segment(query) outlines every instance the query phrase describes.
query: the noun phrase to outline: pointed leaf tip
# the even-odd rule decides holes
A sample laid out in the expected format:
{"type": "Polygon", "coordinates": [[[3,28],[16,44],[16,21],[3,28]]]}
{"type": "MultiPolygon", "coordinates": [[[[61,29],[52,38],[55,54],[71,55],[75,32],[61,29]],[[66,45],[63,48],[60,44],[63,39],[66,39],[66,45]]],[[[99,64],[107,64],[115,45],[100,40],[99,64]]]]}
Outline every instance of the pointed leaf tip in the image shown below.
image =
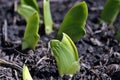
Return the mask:
{"type": "Polygon", "coordinates": [[[78,41],[85,33],[85,29],[84,29],[88,15],[88,11],[87,4],[83,1],[84,2],[79,2],[81,3],[77,4],[70,9],[65,16],[63,21],[59,30],[56,38],[60,40],[62,38],[62,34],[63,32],[67,34],[74,42],[78,41]]]}
{"type": "Polygon", "coordinates": [[[27,66],[25,65],[23,66],[23,70],[22,74],[23,80],[33,80],[31,76],[27,66]]]}
{"type": "Polygon", "coordinates": [[[39,13],[40,13],[39,7],[37,3],[37,0],[20,0],[21,4],[21,5],[25,5],[29,6],[33,8],[39,13]]]}
{"type": "Polygon", "coordinates": [[[32,14],[36,12],[36,10],[30,6],[24,5],[25,4],[21,5],[20,5],[17,10],[18,10],[18,13],[24,17],[27,22],[28,20],[32,14]]]}
{"type": "Polygon", "coordinates": [[[101,14],[101,18],[103,21],[104,22],[111,23],[112,24],[114,22],[120,11],[120,0],[107,0],[105,4],[101,14]],[[112,10],[112,11],[111,12],[111,10],[112,10]]]}

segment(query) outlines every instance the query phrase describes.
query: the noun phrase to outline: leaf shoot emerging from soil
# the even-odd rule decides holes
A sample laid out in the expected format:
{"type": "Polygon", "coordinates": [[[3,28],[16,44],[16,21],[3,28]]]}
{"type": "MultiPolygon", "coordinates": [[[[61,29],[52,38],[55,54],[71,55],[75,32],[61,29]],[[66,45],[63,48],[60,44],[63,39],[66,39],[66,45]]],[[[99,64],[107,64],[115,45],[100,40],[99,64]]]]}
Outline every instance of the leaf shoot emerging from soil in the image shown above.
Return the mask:
{"type": "Polygon", "coordinates": [[[34,49],[38,42],[40,37],[39,37],[38,33],[39,23],[39,16],[37,12],[36,12],[31,16],[30,17],[28,20],[27,25],[25,30],[24,37],[22,43],[22,49],[26,49],[29,48],[34,49]]]}
{"type": "Polygon", "coordinates": [[[74,42],[78,41],[85,33],[84,26],[85,28],[85,24],[88,16],[88,9],[86,4],[83,0],[83,2],[81,2],[72,7],[68,12],[64,18],[64,19],[59,30],[56,38],[60,40],[62,38],[62,34],[63,32],[67,34],[74,42]]]}
{"type": "Polygon", "coordinates": [[[50,10],[50,0],[45,0],[43,1],[44,9],[44,18],[45,28],[45,32],[48,36],[53,30],[53,23],[50,10]]]}
{"type": "Polygon", "coordinates": [[[22,74],[23,80],[33,80],[31,76],[27,66],[25,65],[23,66],[23,70],[22,74]]]}
{"type": "Polygon", "coordinates": [[[18,8],[18,13],[24,17],[27,22],[29,18],[34,12],[37,12],[35,9],[29,6],[25,5],[20,5],[18,8]]]}
{"type": "Polygon", "coordinates": [[[78,71],[79,71],[80,67],[79,63],[78,54],[77,48],[75,46],[73,42],[67,34],[63,33],[63,37],[61,41],[57,40],[51,40],[50,42],[50,46],[52,50],[52,51],[57,63],[59,73],[62,77],[64,74],[71,74],[69,75],[74,74],[78,71]]]}
{"type": "Polygon", "coordinates": [[[120,41],[120,25],[116,35],[115,34],[115,38],[119,41],[120,41]]]}
{"type": "Polygon", "coordinates": [[[120,0],[107,0],[107,1],[104,6],[104,8],[101,15],[103,21],[107,22],[108,23],[113,23],[115,20],[120,10],[120,0]]]}
{"type": "Polygon", "coordinates": [[[36,12],[37,10],[39,14],[40,13],[39,8],[39,7],[36,0],[21,0],[21,5],[26,5],[30,6],[36,10],[36,12]]]}

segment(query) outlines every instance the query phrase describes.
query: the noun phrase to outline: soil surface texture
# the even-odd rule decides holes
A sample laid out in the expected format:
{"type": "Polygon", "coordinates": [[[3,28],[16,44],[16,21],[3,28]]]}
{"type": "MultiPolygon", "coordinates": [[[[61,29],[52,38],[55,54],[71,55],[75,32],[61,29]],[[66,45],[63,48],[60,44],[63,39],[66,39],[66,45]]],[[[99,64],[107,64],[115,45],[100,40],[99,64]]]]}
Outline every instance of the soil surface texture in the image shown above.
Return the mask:
{"type": "Polygon", "coordinates": [[[41,37],[35,49],[36,50],[29,50],[31,49],[23,50],[21,48],[21,43],[23,36],[26,24],[24,18],[17,13],[16,6],[20,4],[19,0],[0,0],[0,52],[0,80],[22,80],[22,68],[25,63],[28,67],[32,77],[33,77],[33,80],[70,80],[68,79],[75,80],[120,80],[120,42],[113,37],[115,36],[117,31],[120,26],[120,14],[118,15],[116,20],[113,25],[114,25],[114,29],[113,27],[111,28],[109,24],[104,23],[100,23],[101,13],[103,9],[104,4],[106,0],[51,0],[51,10],[52,16],[54,23],[54,32],[48,36],[44,34],[46,33],[44,32],[43,11],[43,0],[37,0],[39,5],[41,18],[41,22],[39,32],[39,34],[41,37]],[[65,75],[62,77],[59,76],[57,67],[55,59],[51,52],[50,48],[48,45],[50,40],[53,39],[57,32],[63,20],[65,15],[70,8],[77,3],[81,2],[82,1],[86,1],[88,8],[89,13],[85,28],[86,29],[86,33],[83,38],[82,38],[77,42],[75,44],[77,47],[79,54],[80,64],[81,68],[80,71],[73,75],[72,77],[68,75],[65,75]]]}

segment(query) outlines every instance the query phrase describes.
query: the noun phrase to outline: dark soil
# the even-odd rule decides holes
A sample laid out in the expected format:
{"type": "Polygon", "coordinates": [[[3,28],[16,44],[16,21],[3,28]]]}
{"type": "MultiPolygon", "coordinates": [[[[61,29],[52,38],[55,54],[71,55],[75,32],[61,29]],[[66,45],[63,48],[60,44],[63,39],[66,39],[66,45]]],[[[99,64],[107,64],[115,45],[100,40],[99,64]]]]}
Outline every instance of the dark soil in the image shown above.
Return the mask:
{"type": "MultiPolygon", "coordinates": [[[[16,11],[16,3],[19,4],[19,0],[0,0],[0,39],[1,37],[0,44],[0,80],[22,80],[22,67],[24,63],[26,63],[34,80],[67,80],[71,78],[73,80],[120,80],[120,42],[115,39],[114,37],[118,28],[119,25],[120,27],[120,14],[117,18],[117,19],[114,24],[115,28],[111,28],[108,24],[104,23],[100,24],[100,17],[101,11],[103,8],[104,2],[107,0],[85,0],[88,6],[89,10],[89,14],[88,19],[86,25],[86,35],[76,43],[77,48],[78,48],[81,67],[80,71],[76,73],[73,77],[66,75],[62,77],[59,76],[55,60],[51,53],[48,43],[51,39],[53,39],[62,21],[64,16],[69,9],[76,3],[77,3],[83,0],[51,0],[51,8],[53,20],[55,24],[55,28],[53,33],[48,36],[47,37],[44,33],[44,23],[40,24],[40,28],[39,33],[41,36],[40,40],[35,50],[26,50],[22,51],[21,48],[21,41],[24,33],[25,25],[26,25],[25,21],[16,11]]],[[[43,19],[42,12],[43,8],[42,7],[42,1],[44,0],[38,0],[39,8],[40,6],[41,15],[41,19],[43,19]]]]}

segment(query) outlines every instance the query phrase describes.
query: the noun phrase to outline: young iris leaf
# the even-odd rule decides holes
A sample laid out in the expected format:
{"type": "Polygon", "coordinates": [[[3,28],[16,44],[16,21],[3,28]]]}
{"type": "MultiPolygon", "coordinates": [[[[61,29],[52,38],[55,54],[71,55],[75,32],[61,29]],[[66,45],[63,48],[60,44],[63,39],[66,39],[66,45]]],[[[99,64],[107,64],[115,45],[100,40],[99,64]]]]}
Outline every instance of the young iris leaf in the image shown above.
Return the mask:
{"type": "Polygon", "coordinates": [[[53,30],[53,23],[50,10],[50,0],[45,0],[43,1],[44,7],[44,16],[45,28],[45,32],[48,36],[53,30]]]}
{"type": "Polygon", "coordinates": [[[51,40],[50,42],[50,46],[52,50],[52,51],[57,63],[59,73],[62,77],[64,74],[73,74],[77,72],[78,70],[79,72],[80,67],[79,63],[78,54],[77,48],[75,46],[73,42],[67,34],[63,33],[63,37],[61,41],[57,40],[51,40]]]}
{"type": "Polygon", "coordinates": [[[31,76],[27,66],[25,65],[23,66],[23,70],[22,74],[23,80],[33,80],[31,76]]]}
{"type": "Polygon", "coordinates": [[[37,12],[35,9],[29,6],[22,4],[24,5],[20,5],[18,8],[18,13],[24,17],[27,22],[29,18],[34,12],[37,12]]]}
{"type": "Polygon", "coordinates": [[[107,2],[106,2],[103,10],[101,16],[103,21],[110,23],[113,23],[115,20],[120,10],[120,0],[107,0],[107,2]]]}
{"type": "Polygon", "coordinates": [[[37,13],[40,13],[38,5],[36,0],[21,0],[21,5],[27,5],[32,7],[33,8],[37,11],[39,12],[37,13]]]}
{"type": "Polygon", "coordinates": [[[59,30],[56,38],[60,40],[62,38],[62,34],[63,32],[67,34],[72,40],[76,42],[77,41],[85,34],[85,30],[84,29],[86,21],[88,14],[88,10],[87,6],[85,2],[80,2],[80,3],[71,8],[66,15],[63,21],[59,30]]]}
{"type": "Polygon", "coordinates": [[[116,35],[115,34],[115,38],[119,41],[120,41],[120,25],[116,35]]]}
{"type": "Polygon", "coordinates": [[[36,45],[37,44],[40,37],[39,37],[38,33],[39,21],[40,21],[39,18],[39,14],[37,10],[38,10],[37,7],[35,9],[35,6],[38,6],[36,4],[36,0],[28,0],[30,1],[26,0],[21,0],[21,4],[18,8],[18,13],[22,15],[25,19],[27,22],[26,31],[25,29],[24,37],[22,43],[22,49],[24,49],[29,48],[34,49],[36,45]]]}
{"type": "Polygon", "coordinates": [[[35,14],[34,12],[32,16],[30,16],[30,18],[28,20],[27,25],[25,30],[24,37],[22,43],[22,49],[24,49],[29,48],[34,49],[39,40],[39,38],[40,38],[38,34],[39,22],[39,16],[37,12],[35,12],[35,14]]]}

